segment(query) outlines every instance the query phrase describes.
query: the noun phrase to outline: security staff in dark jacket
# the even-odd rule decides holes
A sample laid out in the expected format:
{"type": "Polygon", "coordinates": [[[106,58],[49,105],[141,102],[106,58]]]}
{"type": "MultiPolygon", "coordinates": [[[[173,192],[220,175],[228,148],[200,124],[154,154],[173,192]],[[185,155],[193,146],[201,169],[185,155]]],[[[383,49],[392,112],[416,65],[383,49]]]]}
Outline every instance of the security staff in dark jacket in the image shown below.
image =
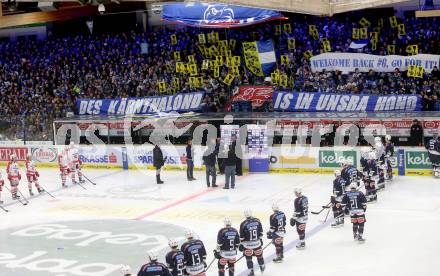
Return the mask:
{"type": "Polygon", "coordinates": [[[193,157],[194,159],[194,153],[192,147],[192,139],[190,138],[187,143],[186,149],[187,165],[187,180],[190,181],[196,180],[193,176],[194,166],[194,162],[193,157]]]}
{"type": "Polygon", "coordinates": [[[411,146],[422,146],[423,144],[423,127],[422,127],[417,119],[414,119],[413,121],[413,125],[411,126],[410,133],[411,146]]]}
{"type": "Polygon", "coordinates": [[[210,187],[210,178],[212,178],[212,187],[218,187],[216,184],[216,169],[215,167],[217,159],[218,149],[216,145],[214,140],[208,144],[208,147],[203,156],[204,165],[206,166],[206,182],[208,187],[210,187]]]}
{"type": "Polygon", "coordinates": [[[156,180],[157,184],[161,184],[165,183],[161,180],[160,176],[161,168],[162,168],[164,164],[166,159],[165,160],[161,148],[157,145],[156,144],[153,150],[153,165],[156,169],[156,180]]]}
{"type": "Polygon", "coordinates": [[[236,141],[235,139],[229,147],[228,154],[224,161],[225,165],[225,185],[224,189],[229,189],[229,184],[231,184],[230,186],[233,190],[235,187],[235,179],[236,171],[237,157],[235,153],[236,141]]]}

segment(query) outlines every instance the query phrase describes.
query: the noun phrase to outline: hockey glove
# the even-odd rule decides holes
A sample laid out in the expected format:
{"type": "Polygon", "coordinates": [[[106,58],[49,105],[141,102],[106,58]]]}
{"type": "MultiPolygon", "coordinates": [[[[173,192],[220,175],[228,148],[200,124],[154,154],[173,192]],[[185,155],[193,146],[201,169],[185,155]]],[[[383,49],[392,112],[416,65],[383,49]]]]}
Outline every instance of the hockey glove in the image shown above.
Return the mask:
{"type": "Polygon", "coordinates": [[[273,237],[272,232],[273,231],[268,231],[267,234],[267,239],[272,239],[272,235],[273,237]]]}
{"type": "Polygon", "coordinates": [[[290,224],[293,228],[294,227],[296,222],[295,220],[296,219],[292,217],[290,220],[290,224]]]}
{"type": "Polygon", "coordinates": [[[217,259],[221,259],[221,256],[219,251],[215,250],[213,251],[214,253],[214,257],[217,259]]]}

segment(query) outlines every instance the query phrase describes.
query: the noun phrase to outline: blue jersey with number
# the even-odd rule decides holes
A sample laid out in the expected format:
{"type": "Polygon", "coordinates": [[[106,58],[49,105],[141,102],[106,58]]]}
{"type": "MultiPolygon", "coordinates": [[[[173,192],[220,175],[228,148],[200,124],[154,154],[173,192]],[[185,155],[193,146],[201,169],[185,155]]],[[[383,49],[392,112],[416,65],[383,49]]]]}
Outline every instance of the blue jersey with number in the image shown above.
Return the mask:
{"type": "Polygon", "coordinates": [[[333,182],[333,193],[335,197],[340,197],[344,195],[345,194],[345,190],[347,185],[347,182],[341,177],[337,177],[333,182]]]}
{"type": "Polygon", "coordinates": [[[235,228],[231,227],[226,227],[221,229],[218,233],[217,238],[217,243],[220,248],[221,251],[231,251],[236,250],[240,243],[240,237],[238,232],[235,228]]]}
{"type": "Polygon", "coordinates": [[[184,275],[185,265],[184,254],[182,251],[178,250],[174,250],[169,252],[166,256],[166,262],[173,276],[182,276],[184,275]]]}
{"type": "Polygon", "coordinates": [[[137,275],[140,276],[172,276],[168,269],[164,264],[157,262],[151,262],[142,266],[140,270],[137,275]]]}
{"type": "Polygon", "coordinates": [[[261,223],[259,219],[255,218],[249,218],[247,219],[241,223],[240,228],[240,237],[242,241],[256,241],[262,238],[263,236],[263,228],[261,223]]]}
{"type": "Polygon", "coordinates": [[[196,239],[185,242],[181,247],[181,250],[184,254],[184,258],[186,266],[196,266],[202,264],[206,258],[206,251],[203,242],[199,240],[196,239]]]}
{"type": "Polygon", "coordinates": [[[351,191],[347,192],[344,196],[342,200],[342,204],[346,206],[350,211],[357,210],[365,210],[366,208],[367,200],[364,194],[360,191],[354,190],[356,191],[351,191]]]}
{"type": "Polygon", "coordinates": [[[270,218],[270,228],[272,232],[285,232],[286,221],[286,217],[284,213],[280,211],[277,211],[271,215],[270,218]]]}

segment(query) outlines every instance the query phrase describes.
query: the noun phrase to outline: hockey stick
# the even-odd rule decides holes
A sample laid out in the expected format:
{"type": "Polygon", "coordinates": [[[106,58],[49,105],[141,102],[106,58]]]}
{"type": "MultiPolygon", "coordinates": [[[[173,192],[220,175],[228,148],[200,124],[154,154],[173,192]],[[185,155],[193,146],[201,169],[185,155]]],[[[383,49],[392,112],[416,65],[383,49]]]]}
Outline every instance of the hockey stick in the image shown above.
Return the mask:
{"type": "Polygon", "coordinates": [[[22,198],[25,202],[27,205],[29,202],[29,201],[23,194],[20,190],[20,188],[19,190],[17,186],[17,190],[18,192],[22,197],[22,198]]]}
{"type": "MultiPolygon", "coordinates": [[[[25,206],[29,203],[28,202],[24,202],[20,199],[22,198],[17,197],[16,199],[23,205],[25,206]]],[[[4,187],[12,194],[11,190],[5,185],[4,187]]]]}
{"type": "Polygon", "coordinates": [[[326,204],[328,205],[322,206],[322,209],[320,211],[316,212],[311,211],[312,214],[317,215],[321,213],[326,209],[330,208],[331,204],[332,205],[331,201],[330,203],[326,204]]]}
{"type": "Polygon", "coordinates": [[[4,208],[1,204],[0,206],[0,210],[1,209],[6,212],[9,212],[9,210],[4,208]]]}
{"type": "Polygon", "coordinates": [[[209,264],[205,270],[206,273],[212,265],[216,259],[215,256],[213,259],[209,264]]]}
{"type": "Polygon", "coordinates": [[[87,190],[79,181],[74,184],[78,185],[85,190],[87,190]]]}
{"type": "MultiPolygon", "coordinates": [[[[244,253],[240,258],[239,258],[233,263],[235,264],[245,257],[244,253]]],[[[270,242],[264,247],[263,247],[262,251],[263,249],[263,251],[273,243],[271,242],[270,242]]],[[[224,269],[229,269],[229,266],[226,268],[224,269]]]]}
{"type": "Polygon", "coordinates": [[[43,190],[43,191],[53,198],[56,199],[56,197],[49,192],[41,185],[39,186],[44,189],[43,190]]]}
{"type": "Polygon", "coordinates": [[[328,211],[323,222],[321,223],[326,223],[327,220],[330,212],[331,210],[332,209],[328,208],[328,211]]]}
{"type": "Polygon", "coordinates": [[[92,181],[84,174],[82,176],[93,185],[98,185],[92,181]]]}

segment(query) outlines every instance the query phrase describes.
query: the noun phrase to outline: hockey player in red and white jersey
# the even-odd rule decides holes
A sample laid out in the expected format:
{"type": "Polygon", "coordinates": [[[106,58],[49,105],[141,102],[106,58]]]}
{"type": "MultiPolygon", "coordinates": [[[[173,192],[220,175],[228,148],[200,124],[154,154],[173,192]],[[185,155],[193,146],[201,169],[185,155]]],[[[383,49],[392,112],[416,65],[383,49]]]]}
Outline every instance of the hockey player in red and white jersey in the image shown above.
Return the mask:
{"type": "Polygon", "coordinates": [[[3,189],[4,184],[4,180],[2,176],[1,171],[0,172],[0,204],[3,204],[3,201],[1,199],[1,193],[3,189]]]}
{"type": "Polygon", "coordinates": [[[77,148],[74,144],[75,143],[71,142],[70,145],[68,152],[69,166],[72,182],[73,184],[77,184],[76,177],[77,174],[80,183],[84,183],[85,182],[82,177],[81,167],[82,163],[79,156],[79,152],[77,148]]]}
{"type": "Polygon", "coordinates": [[[27,155],[25,164],[26,168],[26,174],[28,182],[28,187],[30,196],[34,195],[32,188],[32,184],[34,184],[37,189],[38,193],[43,193],[44,189],[41,188],[39,184],[38,177],[39,179],[39,172],[36,170],[35,163],[32,159],[32,155],[27,155]]]}
{"type": "Polygon", "coordinates": [[[6,170],[8,179],[10,183],[11,189],[12,199],[15,200],[19,199],[20,197],[21,196],[17,195],[19,182],[21,179],[21,177],[19,165],[17,161],[17,158],[15,154],[10,155],[10,160],[7,165],[7,169],[6,170]]]}
{"type": "Polygon", "coordinates": [[[62,185],[63,188],[66,188],[66,179],[70,172],[69,166],[68,151],[69,150],[65,149],[63,151],[58,154],[58,162],[59,166],[60,174],[62,185]]]}

